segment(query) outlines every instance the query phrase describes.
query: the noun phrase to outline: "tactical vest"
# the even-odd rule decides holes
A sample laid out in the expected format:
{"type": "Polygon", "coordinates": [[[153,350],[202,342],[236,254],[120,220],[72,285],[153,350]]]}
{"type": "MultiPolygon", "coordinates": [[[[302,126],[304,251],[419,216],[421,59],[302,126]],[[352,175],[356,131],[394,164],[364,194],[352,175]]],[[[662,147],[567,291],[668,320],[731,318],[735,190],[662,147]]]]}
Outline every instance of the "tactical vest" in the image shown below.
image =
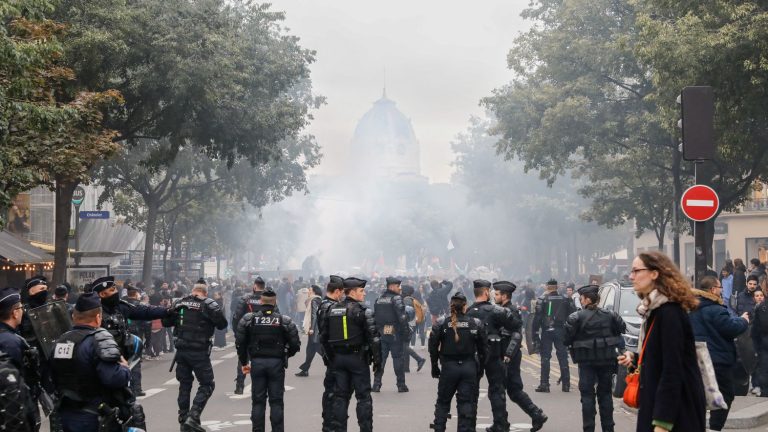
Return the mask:
{"type": "Polygon", "coordinates": [[[567,302],[572,300],[554,293],[553,295],[544,295],[542,303],[542,312],[544,315],[544,323],[547,328],[562,328],[568,317],[569,308],[567,302]]]}
{"type": "Polygon", "coordinates": [[[328,312],[328,321],[329,333],[328,338],[329,342],[332,347],[339,347],[358,348],[364,344],[364,333],[365,329],[359,324],[352,320],[352,311],[353,303],[345,304],[341,303],[337,303],[330,308],[328,312]]]}
{"type": "Polygon", "coordinates": [[[208,307],[204,301],[193,296],[188,296],[178,301],[173,305],[178,314],[173,334],[176,339],[175,343],[177,348],[181,350],[207,350],[214,332],[214,328],[212,324],[204,315],[204,310],[208,307]]]}
{"type": "Polygon", "coordinates": [[[388,292],[381,295],[375,302],[374,308],[375,316],[374,314],[375,322],[377,327],[382,327],[386,325],[394,325],[398,324],[397,315],[393,301],[395,296],[388,293],[388,292]]]}
{"type": "Polygon", "coordinates": [[[114,338],[118,345],[122,348],[126,343],[128,331],[128,325],[125,317],[117,310],[111,314],[103,310],[103,315],[101,327],[107,330],[114,338]]]}
{"type": "Polygon", "coordinates": [[[455,333],[449,318],[445,319],[440,329],[440,357],[455,360],[464,360],[475,355],[475,339],[478,329],[471,321],[473,319],[466,316],[458,316],[457,329],[459,337],[458,343],[455,338],[455,333]]]}
{"type": "Polygon", "coordinates": [[[614,335],[613,330],[613,317],[611,313],[601,309],[595,310],[583,310],[578,312],[579,316],[578,329],[570,349],[574,362],[579,363],[614,363],[617,355],[616,348],[620,346],[621,336],[614,335]]]}
{"type": "Polygon", "coordinates": [[[86,338],[91,336],[99,330],[76,329],[68,332],[61,336],[55,343],[51,362],[54,382],[66,405],[67,401],[81,404],[98,397],[103,393],[98,381],[95,376],[95,371],[80,367],[77,352],[80,345],[86,338]]]}
{"type": "Polygon", "coordinates": [[[492,319],[495,306],[486,302],[485,304],[478,305],[471,307],[467,313],[468,316],[479,319],[484,325],[489,343],[490,342],[499,342],[501,338],[500,330],[496,326],[492,319]]]}
{"type": "MultiPolygon", "coordinates": [[[[143,337],[142,331],[140,327],[140,322],[132,319],[127,319],[127,326],[128,332],[138,336],[143,337]]],[[[124,301],[134,306],[140,305],[140,300],[128,297],[124,299],[124,301]]]]}
{"type": "Polygon", "coordinates": [[[281,314],[277,313],[270,309],[266,308],[254,314],[248,324],[249,340],[248,352],[251,357],[276,357],[280,358],[284,356],[286,343],[283,327],[283,318],[281,314]]]}
{"type": "Polygon", "coordinates": [[[256,312],[261,309],[262,305],[260,304],[261,292],[256,292],[251,294],[244,297],[243,299],[245,306],[244,313],[252,313],[256,312]]]}

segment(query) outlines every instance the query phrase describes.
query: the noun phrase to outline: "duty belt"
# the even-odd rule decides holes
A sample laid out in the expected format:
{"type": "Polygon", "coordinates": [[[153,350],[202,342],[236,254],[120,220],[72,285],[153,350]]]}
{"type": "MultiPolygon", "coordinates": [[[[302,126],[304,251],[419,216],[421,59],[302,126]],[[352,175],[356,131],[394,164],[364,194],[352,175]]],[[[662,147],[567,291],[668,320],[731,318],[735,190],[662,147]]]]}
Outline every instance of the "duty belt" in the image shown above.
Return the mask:
{"type": "Polygon", "coordinates": [[[363,347],[362,345],[359,345],[355,346],[340,346],[332,347],[333,352],[339,354],[350,354],[359,353],[363,351],[363,347]]]}

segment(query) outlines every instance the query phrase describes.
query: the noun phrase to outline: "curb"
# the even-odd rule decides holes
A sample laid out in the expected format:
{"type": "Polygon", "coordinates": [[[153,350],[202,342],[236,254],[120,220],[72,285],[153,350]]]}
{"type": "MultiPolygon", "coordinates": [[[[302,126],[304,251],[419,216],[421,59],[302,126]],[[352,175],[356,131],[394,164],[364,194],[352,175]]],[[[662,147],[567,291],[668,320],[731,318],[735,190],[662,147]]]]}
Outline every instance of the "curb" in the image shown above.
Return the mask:
{"type": "MultiPolygon", "coordinates": [[[[730,412],[727,420],[724,429],[750,429],[758,427],[768,423],[768,400],[739,410],[730,412]]],[[[622,400],[620,404],[622,409],[633,414],[637,414],[637,409],[629,407],[622,400]]]]}

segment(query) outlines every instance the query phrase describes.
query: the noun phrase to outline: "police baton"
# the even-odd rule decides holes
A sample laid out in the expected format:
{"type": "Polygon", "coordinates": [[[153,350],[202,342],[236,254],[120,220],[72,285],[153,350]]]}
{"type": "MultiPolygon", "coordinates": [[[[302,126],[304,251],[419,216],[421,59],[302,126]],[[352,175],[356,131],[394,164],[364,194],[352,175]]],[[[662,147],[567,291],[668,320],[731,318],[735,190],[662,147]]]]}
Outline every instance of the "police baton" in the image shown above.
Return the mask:
{"type": "Polygon", "coordinates": [[[176,350],[169,369],[169,373],[172,372],[176,364],[177,360],[176,355],[177,357],[178,351],[179,350],[176,350]]]}

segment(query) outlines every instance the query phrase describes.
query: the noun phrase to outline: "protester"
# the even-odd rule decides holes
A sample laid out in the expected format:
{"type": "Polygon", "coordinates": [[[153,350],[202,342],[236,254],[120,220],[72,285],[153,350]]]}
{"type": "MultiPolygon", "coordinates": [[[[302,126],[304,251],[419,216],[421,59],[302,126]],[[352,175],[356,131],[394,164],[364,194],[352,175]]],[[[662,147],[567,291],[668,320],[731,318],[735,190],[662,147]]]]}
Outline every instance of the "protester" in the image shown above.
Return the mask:
{"type": "Polygon", "coordinates": [[[752,314],[755,304],[754,294],[758,287],[759,282],[757,277],[753,275],[747,276],[747,287],[745,291],[739,293],[736,308],[736,314],[739,315],[746,313],[752,314]]]}
{"type": "MultiPolygon", "coordinates": [[[[629,277],[641,302],[637,311],[643,318],[640,335],[639,347],[646,343],[641,367],[639,393],[639,407],[636,432],[685,431],[705,431],[706,404],[701,373],[698,366],[693,331],[687,312],[695,309],[697,302],[686,279],[667,256],[657,251],[640,253],[633,261],[629,277]]],[[[628,351],[618,357],[620,366],[637,366],[637,355],[628,351]]]]}
{"type": "Polygon", "coordinates": [[[737,295],[746,290],[746,267],[742,259],[736,258],[733,262],[733,290],[737,295]]]}
{"type": "Polygon", "coordinates": [[[735,304],[735,294],[733,290],[733,274],[731,274],[732,268],[725,266],[721,271],[721,277],[720,282],[722,286],[722,297],[724,304],[729,310],[733,310],[731,303],[733,299],[733,304],[735,304]]]}

